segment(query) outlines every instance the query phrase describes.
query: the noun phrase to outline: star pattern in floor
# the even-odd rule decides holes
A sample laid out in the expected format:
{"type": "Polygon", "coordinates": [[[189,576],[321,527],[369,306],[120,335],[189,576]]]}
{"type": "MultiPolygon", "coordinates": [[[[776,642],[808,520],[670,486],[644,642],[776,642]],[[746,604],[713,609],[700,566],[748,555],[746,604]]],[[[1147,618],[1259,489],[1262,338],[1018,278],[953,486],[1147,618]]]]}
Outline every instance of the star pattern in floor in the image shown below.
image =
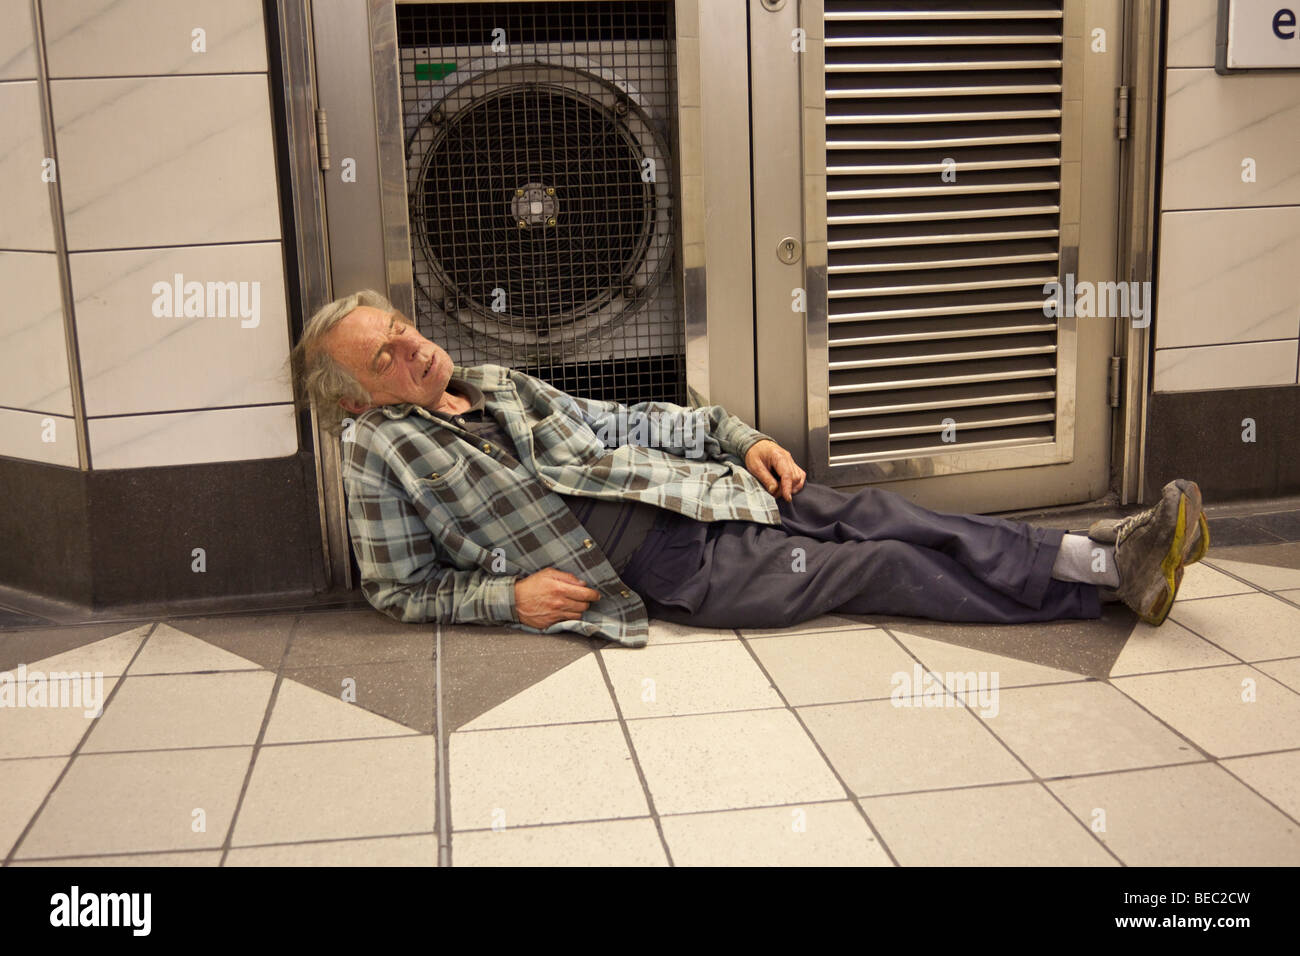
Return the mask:
{"type": "Polygon", "coordinates": [[[785,630],[706,630],[653,622],[650,645],[635,651],[580,637],[529,635],[506,628],[405,626],[366,609],[15,629],[0,633],[0,671],[10,675],[9,704],[0,708],[0,770],[7,780],[0,815],[0,852],[6,865],[582,865],[835,864],[862,865],[1296,865],[1300,849],[1300,545],[1221,548],[1188,573],[1169,622],[1152,629],[1118,606],[1097,621],[999,627],[832,615],[785,630]],[[12,705],[41,681],[49,699],[87,673],[102,680],[103,708],[12,705]]]}

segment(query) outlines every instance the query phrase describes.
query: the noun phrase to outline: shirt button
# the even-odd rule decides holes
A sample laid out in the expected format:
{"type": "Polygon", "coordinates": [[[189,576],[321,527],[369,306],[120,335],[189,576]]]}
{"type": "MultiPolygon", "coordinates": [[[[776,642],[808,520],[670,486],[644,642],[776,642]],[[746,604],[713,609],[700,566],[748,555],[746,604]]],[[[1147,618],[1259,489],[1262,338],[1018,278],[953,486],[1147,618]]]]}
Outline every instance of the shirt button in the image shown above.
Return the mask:
{"type": "Polygon", "coordinates": [[[593,547],[593,542],[591,538],[587,538],[583,540],[583,547],[589,549],[593,547]]]}
{"type": "Polygon", "coordinates": [[[457,424],[464,425],[465,421],[463,417],[457,416],[454,420],[457,424]]]}
{"type": "Polygon", "coordinates": [[[490,454],[492,450],[492,447],[490,443],[484,443],[482,446],[483,451],[490,454]]]}
{"type": "Polygon", "coordinates": [[[630,591],[627,589],[620,589],[620,597],[626,598],[630,597],[630,591]]]}
{"type": "Polygon", "coordinates": [[[439,473],[435,472],[433,472],[430,476],[431,479],[436,479],[440,477],[439,473]]]}

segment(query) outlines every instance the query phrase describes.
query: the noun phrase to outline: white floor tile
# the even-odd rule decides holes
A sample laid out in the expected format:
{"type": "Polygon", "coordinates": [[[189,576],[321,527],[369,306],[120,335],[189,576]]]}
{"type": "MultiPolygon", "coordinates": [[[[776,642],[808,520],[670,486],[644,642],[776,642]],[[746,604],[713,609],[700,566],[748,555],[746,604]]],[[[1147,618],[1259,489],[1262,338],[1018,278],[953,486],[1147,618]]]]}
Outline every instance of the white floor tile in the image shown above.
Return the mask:
{"type": "Polygon", "coordinates": [[[632,719],[783,706],[782,701],[741,641],[692,643],[645,648],[633,653],[618,649],[601,652],[624,718],[632,719]]]}
{"type": "Polygon", "coordinates": [[[1244,665],[1232,666],[1114,679],[1115,686],[1213,756],[1224,757],[1300,747],[1300,695],[1255,669],[1244,665]]]}
{"type": "Polygon", "coordinates": [[[452,827],[456,831],[649,815],[649,809],[621,728],[617,722],[454,732],[450,738],[449,771],[452,827]]]}
{"type": "Polygon", "coordinates": [[[1197,764],[1048,782],[1047,786],[1128,866],[1294,866],[1300,863],[1300,828],[1217,765],[1197,764]]]}
{"type": "Polygon", "coordinates": [[[665,814],[842,799],[846,793],[791,712],[781,709],[630,721],[628,728],[658,813],[665,814]]]}

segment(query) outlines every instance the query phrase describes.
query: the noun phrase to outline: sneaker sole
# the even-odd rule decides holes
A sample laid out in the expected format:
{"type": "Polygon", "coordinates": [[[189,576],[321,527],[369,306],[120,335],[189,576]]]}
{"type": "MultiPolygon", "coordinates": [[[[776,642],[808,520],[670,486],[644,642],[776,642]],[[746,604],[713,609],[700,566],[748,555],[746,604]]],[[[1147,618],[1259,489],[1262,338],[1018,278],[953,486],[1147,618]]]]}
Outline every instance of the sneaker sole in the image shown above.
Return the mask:
{"type": "Polygon", "coordinates": [[[1152,626],[1159,626],[1167,617],[1173,605],[1182,576],[1184,549],[1186,538],[1188,495],[1182,492],[1179,499],[1178,514],[1174,537],[1169,549],[1161,562],[1160,569],[1165,585],[1164,594],[1157,605],[1148,609],[1145,613],[1139,613],[1139,618],[1152,626]]]}
{"type": "Polygon", "coordinates": [[[1195,481],[1187,480],[1178,480],[1178,486],[1188,500],[1189,516],[1195,515],[1195,521],[1188,524],[1193,524],[1198,535],[1188,535],[1188,547],[1192,537],[1196,536],[1195,553],[1184,553],[1183,560],[1185,564],[1193,564],[1200,560],[1208,550],[1208,526],[1203,513],[1203,503],[1201,493],[1198,485],[1195,481]]]}
{"type": "Polygon", "coordinates": [[[1185,559],[1184,563],[1190,565],[1198,562],[1203,559],[1209,548],[1210,540],[1210,534],[1207,522],[1203,513],[1199,516],[1198,525],[1200,536],[1196,547],[1196,551],[1185,559]]]}

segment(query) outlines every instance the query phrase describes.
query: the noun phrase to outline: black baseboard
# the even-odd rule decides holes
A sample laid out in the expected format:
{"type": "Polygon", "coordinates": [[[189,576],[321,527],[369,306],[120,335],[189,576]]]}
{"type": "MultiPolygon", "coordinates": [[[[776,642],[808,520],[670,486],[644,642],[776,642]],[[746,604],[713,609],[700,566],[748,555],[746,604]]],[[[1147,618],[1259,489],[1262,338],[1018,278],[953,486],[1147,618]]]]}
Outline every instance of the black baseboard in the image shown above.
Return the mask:
{"type": "Polygon", "coordinates": [[[0,457],[0,491],[7,505],[0,513],[0,581],[7,586],[91,608],[283,592],[323,591],[325,581],[313,467],[310,455],[266,460],[85,472],[0,457]],[[203,550],[204,570],[196,570],[195,548],[203,550]]]}
{"type": "Polygon", "coordinates": [[[0,458],[0,542],[0,582],[18,589],[89,605],[92,599],[91,550],[87,486],[88,472],[7,458],[0,458]]]}
{"type": "Polygon", "coordinates": [[[1208,502],[1247,498],[1277,497],[1300,493],[1300,386],[1275,387],[1153,394],[1150,402],[1146,445],[1145,500],[1152,501],[1166,482],[1179,477],[1194,479],[1208,502]],[[1254,422],[1254,442],[1243,441],[1247,418],[1254,422]]]}

